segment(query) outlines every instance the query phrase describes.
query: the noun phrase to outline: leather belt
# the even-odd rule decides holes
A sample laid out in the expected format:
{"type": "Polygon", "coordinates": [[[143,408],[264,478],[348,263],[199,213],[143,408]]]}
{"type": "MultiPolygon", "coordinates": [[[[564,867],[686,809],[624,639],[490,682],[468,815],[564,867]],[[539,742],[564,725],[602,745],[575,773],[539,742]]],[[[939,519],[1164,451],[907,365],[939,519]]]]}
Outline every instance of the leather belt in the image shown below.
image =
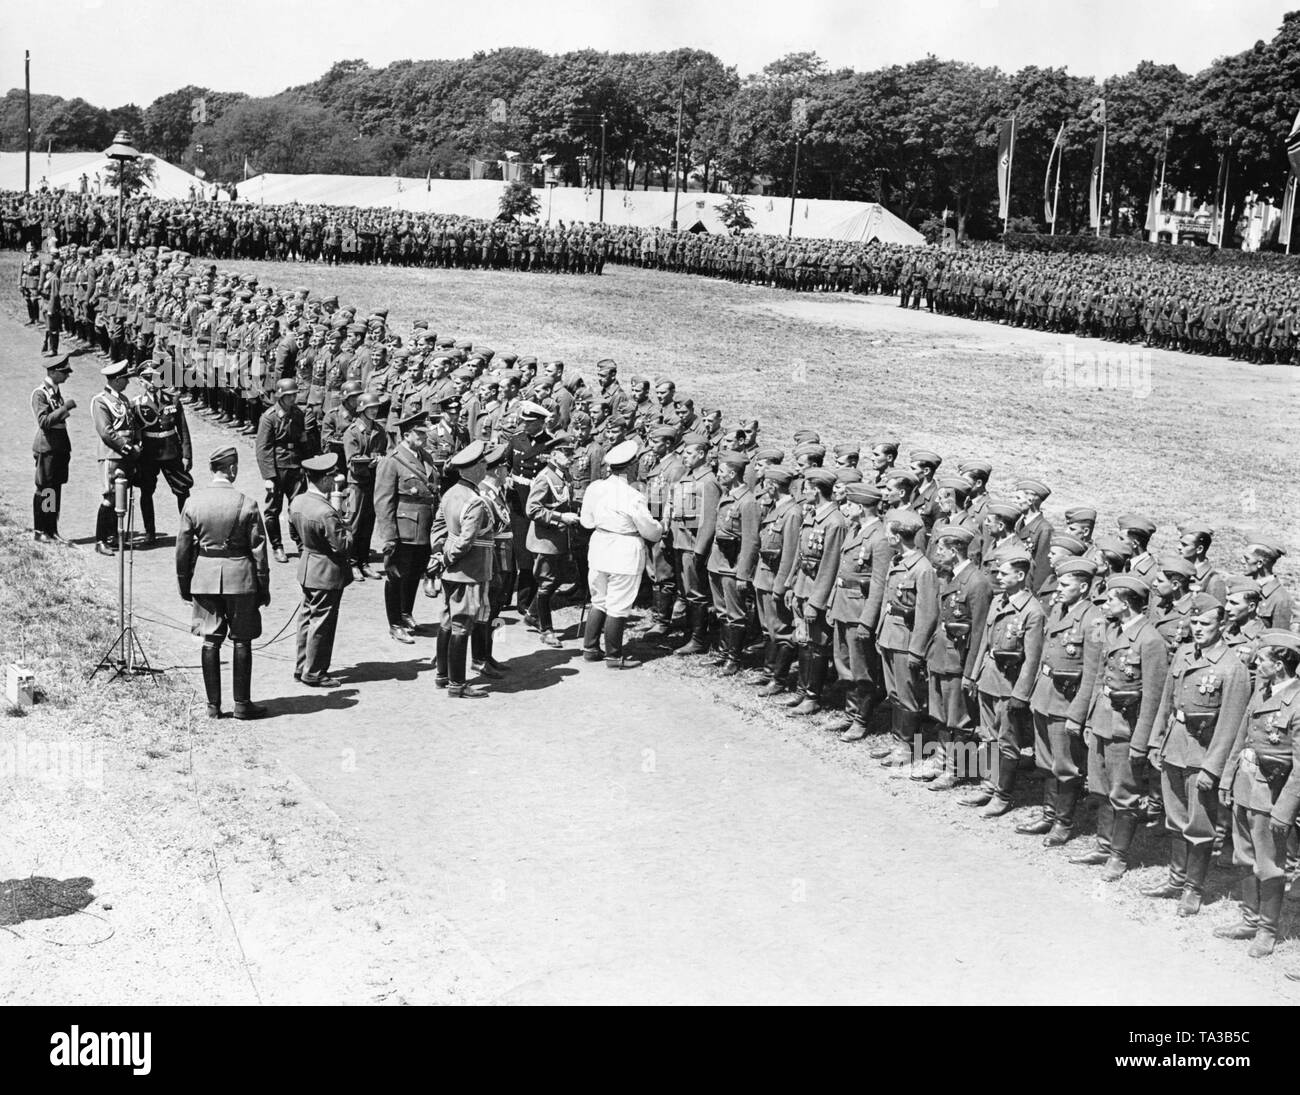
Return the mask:
{"type": "Polygon", "coordinates": [[[248,557],[248,553],[244,551],[235,551],[231,549],[201,549],[199,552],[199,557],[208,558],[241,558],[248,557]]]}

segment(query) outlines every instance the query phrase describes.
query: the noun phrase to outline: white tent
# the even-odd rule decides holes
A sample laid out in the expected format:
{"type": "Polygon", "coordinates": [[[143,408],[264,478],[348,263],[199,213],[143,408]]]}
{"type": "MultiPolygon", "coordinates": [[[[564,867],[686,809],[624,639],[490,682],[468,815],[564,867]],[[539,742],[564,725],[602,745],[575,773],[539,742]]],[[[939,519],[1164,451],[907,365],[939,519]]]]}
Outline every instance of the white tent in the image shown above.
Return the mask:
{"type": "MultiPolygon", "coordinates": [[[[36,192],[42,188],[79,192],[83,174],[89,193],[116,193],[108,183],[108,171],[111,161],[101,153],[93,152],[48,154],[34,150],[31,156],[31,189],[36,192]]],[[[158,198],[187,200],[191,197],[191,186],[201,193],[211,194],[212,185],[154,155],[155,180],[146,187],[148,193],[158,198]]],[[[23,152],[0,152],[0,189],[21,191],[24,187],[25,159],[23,152]]]]}
{"type": "MultiPolygon", "coordinates": [[[[447,213],[490,219],[496,217],[505,183],[492,180],[431,180],[385,176],[349,176],[264,174],[239,184],[239,199],[253,203],[278,204],[293,202],[447,213]]],[[[891,243],[921,245],[924,237],[878,203],[800,199],[795,201],[793,231],[795,236],[863,242],[876,238],[891,243]]],[[[658,190],[605,190],[603,220],[607,224],[669,228],[673,218],[673,192],[658,190]]],[[[538,221],[595,222],[602,218],[600,191],[572,187],[534,188],[540,207],[538,221]]],[[[717,211],[727,196],[690,191],[677,196],[677,222],[685,230],[699,223],[712,234],[726,231],[717,211]]],[[[757,232],[784,236],[790,229],[791,204],[789,198],[749,196],[749,211],[757,232]]]]}

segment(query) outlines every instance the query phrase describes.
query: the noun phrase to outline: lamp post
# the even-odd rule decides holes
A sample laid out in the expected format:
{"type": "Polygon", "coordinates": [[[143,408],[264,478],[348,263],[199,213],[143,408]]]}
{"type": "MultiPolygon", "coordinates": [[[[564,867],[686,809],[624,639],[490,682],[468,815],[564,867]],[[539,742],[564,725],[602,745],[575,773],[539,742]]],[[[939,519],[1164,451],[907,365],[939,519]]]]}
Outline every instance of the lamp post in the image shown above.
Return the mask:
{"type": "Polygon", "coordinates": [[[125,130],[119,130],[109,148],[105,150],[105,155],[118,163],[118,183],[117,249],[120,254],[122,248],[122,226],[125,184],[125,164],[140,159],[140,153],[131,145],[129,136],[125,130]]]}

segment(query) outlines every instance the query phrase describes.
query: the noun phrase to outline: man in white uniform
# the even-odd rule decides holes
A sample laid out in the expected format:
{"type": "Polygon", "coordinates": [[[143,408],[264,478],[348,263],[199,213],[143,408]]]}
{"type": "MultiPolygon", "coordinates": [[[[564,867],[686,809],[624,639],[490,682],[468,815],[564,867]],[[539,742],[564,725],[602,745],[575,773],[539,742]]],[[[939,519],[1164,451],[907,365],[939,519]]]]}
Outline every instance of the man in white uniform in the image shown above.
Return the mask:
{"type": "Polygon", "coordinates": [[[608,668],[635,668],[640,662],[624,655],[622,649],[625,620],[634,603],[647,559],[647,543],[657,542],[664,532],[660,523],[651,516],[645,497],[629,483],[629,474],[638,456],[639,442],[635,438],[616,445],[604,457],[610,471],[609,477],[594,481],[584,495],[580,516],[581,526],[593,530],[588,552],[590,603],[584,638],[584,660],[592,661],[604,660],[608,668]],[[599,645],[602,630],[606,641],[603,653],[599,645]]]}

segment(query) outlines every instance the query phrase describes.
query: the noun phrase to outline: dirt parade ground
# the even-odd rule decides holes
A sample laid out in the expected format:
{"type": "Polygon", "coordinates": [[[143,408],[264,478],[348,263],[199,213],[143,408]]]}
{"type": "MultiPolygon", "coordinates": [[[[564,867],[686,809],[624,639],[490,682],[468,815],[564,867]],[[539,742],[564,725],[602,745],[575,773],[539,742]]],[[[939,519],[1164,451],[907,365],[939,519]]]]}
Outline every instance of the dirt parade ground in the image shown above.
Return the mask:
{"type": "MultiPolygon", "coordinates": [[[[631,673],[581,661],[576,608],[563,611],[564,649],[548,649],[509,611],[495,654],[512,668],[484,703],[456,704],[433,687],[433,600],[417,599],[415,647],[389,638],[378,580],[346,590],[334,663],[343,688],[317,692],[292,681],[294,564],[272,566],[272,597],[254,667],[254,696],[272,715],[257,723],[203,720],[197,646],[174,578],[172,501],[159,486],[160,546],[134,553],[134,595],[142,643],[167,680],[100,683],[75,720],[55,701],[0,720],[0,741],[67,740],[102,756],[102,780],[56,781],[20,772],[0,783],[0,879],[92,879],[94,899],[77,915],[0,925],[0,968],[26,971],[0,988],[6,1003],[925,1003],[1296,1004],[1300,989],[1281,972],[1300,958],[1293,940],[1264,962],[1210,932],[1235,917],[1231,871],[1214,870],[1205,911],[1187,921],[1137,893],[1163,872],[1166,842],[1143,833],[1137,868],[1112,887],[1065,861],[1093,829],[1061,853],[1013,832],[1040,785],[1026,777],[1012,814],[989,821],[868,761],[864,751],[714,675],[697,659],[660,658],[631,673]],[[146,714],[130,724],[112,716],[126,696],[146,714]]],[[[1214,549],[1231,570],[1247,530],[1268,530],[1289,549],[1282,579],[1293,587],[1300,540],[1291,439],[1297,371],[1139,350],[1109,364],[1087,356],[1113,346],[909,311],[886,299],[808,297],[619,268],[595,280],[453,272],[236,264],[280,284],[330,289],[362,309],[383,305],[403,335],[414,318],[498,348],[552,355],[590,377],[597,357],[615,357],[622,373],[674,377],[682,394],[726,407],[728,422],[752,411],[776,444],[805,424],[833,439],[881,439],[992,461],[994,494],[1018,470],[1053,486],[1050,510],[1095,503],[1104,523],[1135,507],[1159,522],[1163,550],[1178,519],[1195,516],[1222,530],[1214,549]]],[[[30,540],[31,390],[42,378],[39,331],[23,327],[13,290],[0,305],[0,490],[7,546],[30,540]]],[[[81,579],[111,625],[118,563],[92,552],[99,479],[88,409],[102,359],[73,357],[72,467],[61,530],[82,546],[35,550],[35,565],[81,579]]],[[[231,435],[190,414],[198,481],[208,452],[231,435]]],[[[261,497],[250,439],[240,438],[240,488],[261,497]]],[[[91,623],[53,607],[32,613],[70,634],[91,623]]],[[[2,662],[17,660],[24,637],[6,625],[2,662]]],[[[0,280],[15,283],[14,256],[2,256],[0,280]]],[[[55,651],[25,650],[38,665],[55,651]]]]}

